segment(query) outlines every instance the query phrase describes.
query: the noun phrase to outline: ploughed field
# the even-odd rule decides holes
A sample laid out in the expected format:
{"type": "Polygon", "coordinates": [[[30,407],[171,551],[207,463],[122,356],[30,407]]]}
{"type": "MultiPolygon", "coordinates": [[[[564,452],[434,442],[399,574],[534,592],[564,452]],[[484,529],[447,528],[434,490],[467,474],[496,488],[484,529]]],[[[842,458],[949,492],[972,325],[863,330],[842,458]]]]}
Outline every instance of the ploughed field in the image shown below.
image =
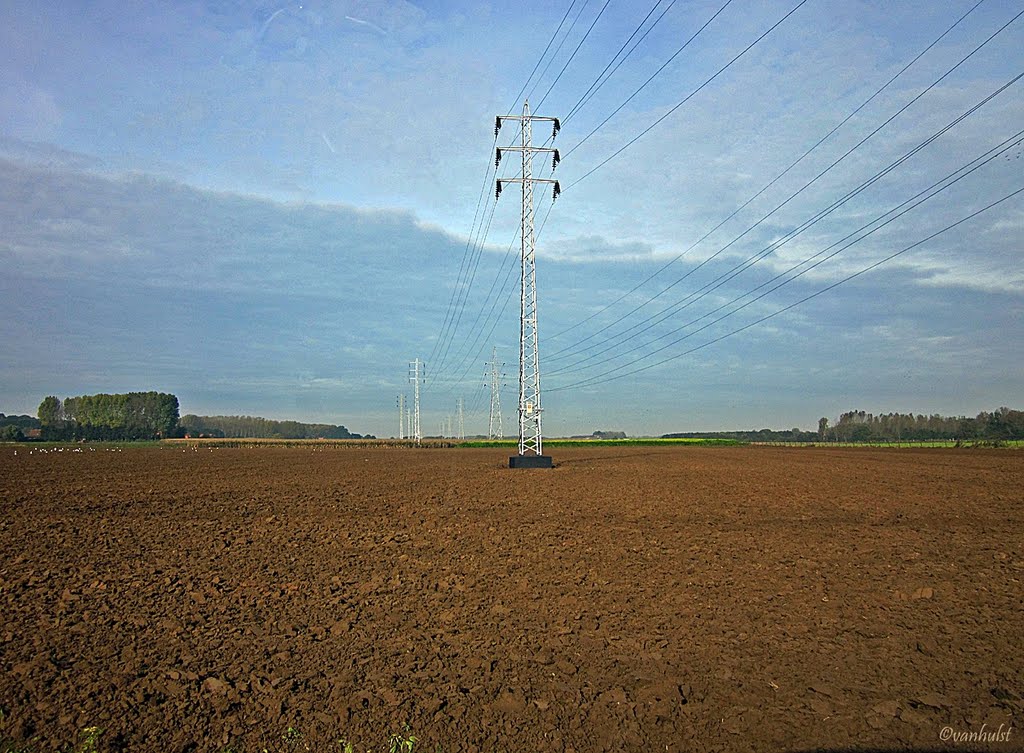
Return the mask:
{"type": "Polygon", "coordinates": [[[972,749],[1021,750],[1024,735],[1024,454],[1010,450],[901,450],[643,447],[560,449],[553,470],[508,470],[506,450],[367,448],[166,448],[32,452],[0,449],[0,739],[38,752],[74,746],[85,728],[98,727],[98,750],[186,751],[341,750],[339,738],[361,751],[385,749],[390,735],[415,736],[422,751],[589,751],[966,749],[942,736],[1013,727],[1009,740],[978,743],[972,749]]]}

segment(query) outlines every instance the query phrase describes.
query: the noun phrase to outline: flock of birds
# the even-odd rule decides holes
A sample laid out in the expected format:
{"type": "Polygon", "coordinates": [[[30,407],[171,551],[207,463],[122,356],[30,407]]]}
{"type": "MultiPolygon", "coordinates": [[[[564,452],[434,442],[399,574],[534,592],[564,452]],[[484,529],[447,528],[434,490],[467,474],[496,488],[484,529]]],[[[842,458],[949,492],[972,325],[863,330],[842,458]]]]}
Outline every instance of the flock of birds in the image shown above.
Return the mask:
{"type": "MultiPolygon", "coordinates": [[[[61,447],[56,447],[49,449],[42,447],[29,449],[27,455],[40,454],[62,453],[66,451],[70,453],[81,453],[85,451],[80,447],[69,448],[61,447]]],[[[111,451],[120,452],[122,448],[102,448],[106,451],[111,451]]],[[[90,452],[95,452],[96,448],[91,447],[87,448],[90,452]]],[[[18,450],[16,448],[13,455],[18,456],[18,450]]]]}

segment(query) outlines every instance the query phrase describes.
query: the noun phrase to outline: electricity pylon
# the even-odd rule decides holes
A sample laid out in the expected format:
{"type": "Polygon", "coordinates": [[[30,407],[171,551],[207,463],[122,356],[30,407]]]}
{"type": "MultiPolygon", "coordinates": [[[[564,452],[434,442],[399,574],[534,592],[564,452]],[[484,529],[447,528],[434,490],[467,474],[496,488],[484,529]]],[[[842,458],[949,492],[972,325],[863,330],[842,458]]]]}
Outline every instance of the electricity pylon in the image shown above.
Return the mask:
{"type": "Polygon", "coordinates": [[[489,367],[490,395],[490,406],[488,428],[488,439],[503,439],[503,433],[500,400],[501,376],[497,359],[496,346],[492,350],[492,357],[489,367]]]}
{"type": "Polygon", "coordinates": [[[507,179],[499,178],[496,184],[496,198],[500,197],[503,183],[520,183],[522,187],[521,248],[520,362],[519,369],[519,433],[518,454],[521,460],[510,459],[511,467],[551,467],[551,461],[542,453],[541,401],[538,339],[533,193],[535,183],[553,183],[553,198],[557,198],[560,192],[559,181],[533,177],[533,158],[538,153],[552,153],[552,171],[561,158],[557,149],[532,146],[532,122],[537,121],[553,122],[552,140],[560,129],[559,119],[531,115],[528,102],[524,102],[522,115],[496,116],[495,135],[500,131],[503,120],[519,120],[521,129],[521,145],[496,149],[496,165],[500,165],[503,152],[517,151],[522,153],[522,174],[520,178],[507,179]],[[543,459],[525,462],[521,459],[529,454],[543,459]]]}
{"type": "Polygon", "coordinates": [[[413,422],[410,428],[410,436],[419,445],[422,438],[420,418],[420,382],[425,378],[422,374],[425,370],[424,365],[417,357],[414,361],[409,363],[409,381],[413,384],[414,390],[414,405],[413,422]]]}
{"type": "Polygon", "coordinates": [[[465,438],[464,419],[464,399],[460,396],[457,400],[457,438],[461,440],[465,438]]]}
{"type": "Polygon", "coordinates": [[[398,439],[405,439],[405,394],[399,394],[397,398],[397,405],[399,416],[399,426],[398,439]]]}

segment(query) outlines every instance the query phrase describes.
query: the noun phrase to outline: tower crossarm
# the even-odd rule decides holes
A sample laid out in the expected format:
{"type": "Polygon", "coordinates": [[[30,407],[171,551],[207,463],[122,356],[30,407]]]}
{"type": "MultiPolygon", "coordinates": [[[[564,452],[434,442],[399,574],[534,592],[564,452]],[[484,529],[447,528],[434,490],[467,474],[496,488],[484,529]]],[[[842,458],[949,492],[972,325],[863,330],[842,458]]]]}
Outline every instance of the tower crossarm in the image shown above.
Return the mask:
{"type": "Polygon", "coordinates": [[[503,183],[518,183],[520,184],[525,182],[550,184],[554,185],[559,183],[559,181],[554,179],[532,178],[527,179],[519,178],[502,178],[497,181],[503,183]]]}
{"type": "Polygon", "coordinates": [[[496,189],[495,193],[496,199],[499,198],[503,189],[503,184],[519,184],[528,183],[533,184],[540,183],[553,185],[553,200],[559,197],[561,190],[559,181],[554,179],[534,178],[523,178],[501,178],[496,180],[496,189]]]}
{"type": "Polygon", "coordinates": [[[552,138],[555,138],[560,130],[560,120],[555,117],[541,116],[522,114],[511,115],[496,116],[495,125],[495,136],[497,136],[502,126],[503,121],[507,120],[516,121],[541,122],[551,122],[553,126],[552,138]]]}

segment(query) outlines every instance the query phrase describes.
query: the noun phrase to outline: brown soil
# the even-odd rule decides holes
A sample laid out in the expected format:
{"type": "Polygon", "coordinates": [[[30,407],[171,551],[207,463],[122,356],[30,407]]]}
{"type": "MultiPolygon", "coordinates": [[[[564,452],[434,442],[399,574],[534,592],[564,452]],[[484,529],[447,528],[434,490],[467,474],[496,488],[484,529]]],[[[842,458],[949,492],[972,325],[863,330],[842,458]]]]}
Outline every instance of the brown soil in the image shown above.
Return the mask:
{"type": "Polygon", "coordinates": [[[621,448],[555,450],[555,470],[509,470],[503,450],[302,449],[151,449],[36,452],[0,447],[0,739],[47,751],[71,747],[84,727],[99,726],[101,751],[339,750],[338,738],[378,751],[391,733],[413,734],[422,751],[773,751],[895,749],[1020,750],[1024,739],[1024,453],[993,450],[848,450],[751,448],[621,448]],[[1013,727],[1009,740],[969,745],[941,741],[942,729],[976,731],[1013,727]]]}

